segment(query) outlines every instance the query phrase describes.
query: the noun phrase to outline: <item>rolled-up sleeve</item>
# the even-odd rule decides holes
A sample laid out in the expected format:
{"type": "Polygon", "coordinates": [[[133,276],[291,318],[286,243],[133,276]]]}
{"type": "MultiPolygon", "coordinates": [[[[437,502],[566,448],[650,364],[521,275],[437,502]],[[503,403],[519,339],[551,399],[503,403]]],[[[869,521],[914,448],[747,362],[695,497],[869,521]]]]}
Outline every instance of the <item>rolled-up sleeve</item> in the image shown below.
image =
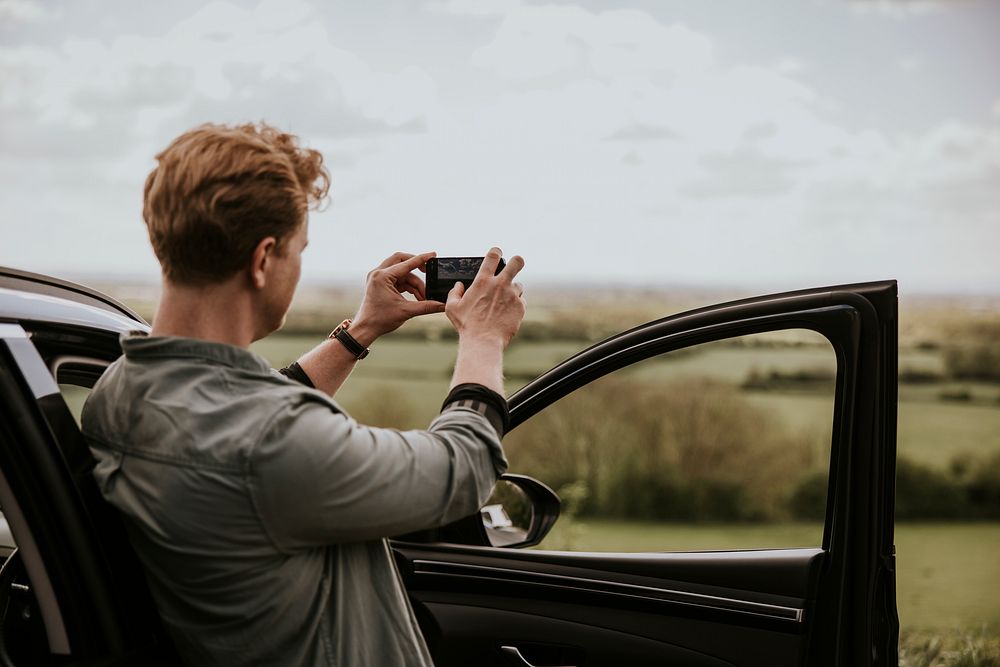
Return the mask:
{"type": "Polygon", "coordinates": [[[433,421],[427,431],[401,431],[363,426],[307,393],[278,412],[252,452],[249,473],[253,499],[264,527],[277,547],[287,550],[333,543],[361,541],[440,526],[476,512],[485,503],[499,475],[508,468],[497,432],[484,415],[470,408],[450,406],[433,421]]]}

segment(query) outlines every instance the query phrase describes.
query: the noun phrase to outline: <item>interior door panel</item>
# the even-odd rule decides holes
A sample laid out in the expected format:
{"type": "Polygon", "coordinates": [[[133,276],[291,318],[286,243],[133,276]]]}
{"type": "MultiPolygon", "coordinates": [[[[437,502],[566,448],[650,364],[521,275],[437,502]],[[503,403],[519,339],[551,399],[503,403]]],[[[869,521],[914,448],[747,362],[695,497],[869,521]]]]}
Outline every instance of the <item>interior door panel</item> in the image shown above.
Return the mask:
{"type": "Polygon", "coordinates": [[[489,549],[424,549],[416,545],[395,545],[404,577],[415,601],[424,607],[436,624],[426,629],[446,652],[435,656],[441,664],[459,664],[471,646],[483,646],[476,660],[501,660],[499,645],[482,637],[484,627],[504,636],[507,643],[550,648],[553,636],[576,652],[582,664],[743,664],[782,664],[796,659],[801,651],[810,575],[820,564],[822,552],[818,549],[680,554],[587,554],[532,551],[518,553],[516,565],[509,559],[495,557],[489,549]],[[762,633],[770,637],[765,652],[759,649],[762,633]],[[738,582],[740,567],[746,568],[747,576],[738,582]],[[726,636],[725,646],[717,645],[721,632],[726,636]]]}
{"type": "Polygon", "coordinates": [[[583,614],[580,607],[540,602],[524,605],[514,600],[496,599],[494,607],[475,606],[441,593],[422,603],[449,633],[427,637],[434,650],[437,665],[462,664],[509,666],[519,664],[494,643],[496,634],[511,638],[506,645],[519,649],[525,663],[532,665],[633,665],[690,665],[694,667],[729,667],[735,663],[704,654],[667,641],[643,636],[647,632],[655,633],[655,617],[632,612],[619,616],[615,627],[602,627],[583,614]],[[552,637],[574,638],[571,645],[552,643],[552,637]]]}
{"type": "Polygon", "coordinates": [[[426,611],[425,632],[442,650],[435,656],[441,666],[472,659],[468,651],[480,645],[475,664],[506,664],[499,650],[502,643],[540,648],[569,647],[585,665],[621,664],[746,665],[792,664],[801,654],[810,581],[821,564],[822,549],[666,554],[605,554],[522,551],[498,557],[495,549],[470,547],[434,547],[397,543],[394,550],[413,600],[426,611]]]}
{"type": "Polygon", "coordinates": [[[562,397],[615,370],[659,354],[735,336],[794,328],[812,329],[829,339],[838,360],[825,526],[822,544],[816,548],[720,552],[620,554],[537,551],[439,543],[393,542],[397,561],[437,665],[787,665],[895,665],[896,633],[892,532],[895,426],[896,287],[894,281],[795,292],[713,306],[651,322],[592,346],[533,381],[509,399],[513,428],[562,397]]]}

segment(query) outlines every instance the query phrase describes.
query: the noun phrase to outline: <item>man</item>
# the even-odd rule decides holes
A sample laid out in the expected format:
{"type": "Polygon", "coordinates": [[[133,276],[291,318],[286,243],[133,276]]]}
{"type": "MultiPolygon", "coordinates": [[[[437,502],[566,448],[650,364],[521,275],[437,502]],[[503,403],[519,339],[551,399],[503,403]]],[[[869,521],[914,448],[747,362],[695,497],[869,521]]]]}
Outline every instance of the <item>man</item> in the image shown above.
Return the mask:
{"type": "Polygon", "coordinates": [[[441,525],[476,512],[507,465],[500,442],[507,416],[502,383],[502,353],[519,327],[525,308],[521,287],[512,281],[524,263],[517,255],[494,277],[501,251],[491,249],[469,291],[456,283],[445,305],[424,300],[424,282],[415,274],[433,254],[396,253],[369,274],[364,297],[355,317],[281,374],[247,348],[282,325],[296,286],[308,233],[308,209],[325,199],[329,181],[319,152],[299,147],[296,138],[265,125],[232,127],[205,125],[180,136],[161,155],[145,186],[143,215],[163,274],[163,292],[150,336],[123,336],[124,355],[104,373],[85,405],[82,424],[98,462],[94,473],[105,497],[121,511],[161,615],[184,661],[196,665],[428,665],[432,663],[384,538],[441,525]],[[331,398],[372,343],[413,316],[444,311],[460,335],[451,393],[427,431],[400,432],[357,424],[331,398]]]}

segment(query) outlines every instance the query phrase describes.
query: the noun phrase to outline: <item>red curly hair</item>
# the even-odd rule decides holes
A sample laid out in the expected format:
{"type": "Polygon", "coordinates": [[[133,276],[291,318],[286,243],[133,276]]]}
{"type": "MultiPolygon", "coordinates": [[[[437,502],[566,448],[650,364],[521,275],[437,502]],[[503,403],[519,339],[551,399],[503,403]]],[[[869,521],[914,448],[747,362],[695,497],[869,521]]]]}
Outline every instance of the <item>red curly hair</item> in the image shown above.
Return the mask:
{"type": "Polygon", "coordinates": [[[192,129],[174,140],[156,159],[158,164],[145,180],[143,214],[153,249],[160,263],[165,280],[178,284],[198,285],[224,281],[249,264],[255,246],[266,237],[274,236],[279,244],[305,222],[308,209],[317,207],[326,197],[331,179],[319,151],[298,146],[298,137],[261,123],[232,126],[208,124],[192,129]]]}

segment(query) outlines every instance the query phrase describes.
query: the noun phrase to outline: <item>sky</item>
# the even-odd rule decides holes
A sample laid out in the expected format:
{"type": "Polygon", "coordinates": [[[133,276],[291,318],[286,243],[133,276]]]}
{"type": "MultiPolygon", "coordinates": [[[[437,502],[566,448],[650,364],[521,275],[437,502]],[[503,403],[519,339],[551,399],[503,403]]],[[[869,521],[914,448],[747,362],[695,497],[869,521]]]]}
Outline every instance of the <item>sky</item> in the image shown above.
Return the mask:
{"type": "Polygon", "coordinates": [[[323,152],[332,175],[331,204],[311,216],[303,282],[361,281],[367,271],[396,250],[475,256],[496,245],[527,260],[521,280],[551,283],[786,288],[896,278],[903,293],[1000,293],[1000,3],[990,0],[739,0],[533,3],[513,0],[162,2],[0,0],[0,264],[61,276],[157,279],[158,270],[141,217],[141,188],[158,152],[181,132],[205,122],[267,121],[323,152]]]}

